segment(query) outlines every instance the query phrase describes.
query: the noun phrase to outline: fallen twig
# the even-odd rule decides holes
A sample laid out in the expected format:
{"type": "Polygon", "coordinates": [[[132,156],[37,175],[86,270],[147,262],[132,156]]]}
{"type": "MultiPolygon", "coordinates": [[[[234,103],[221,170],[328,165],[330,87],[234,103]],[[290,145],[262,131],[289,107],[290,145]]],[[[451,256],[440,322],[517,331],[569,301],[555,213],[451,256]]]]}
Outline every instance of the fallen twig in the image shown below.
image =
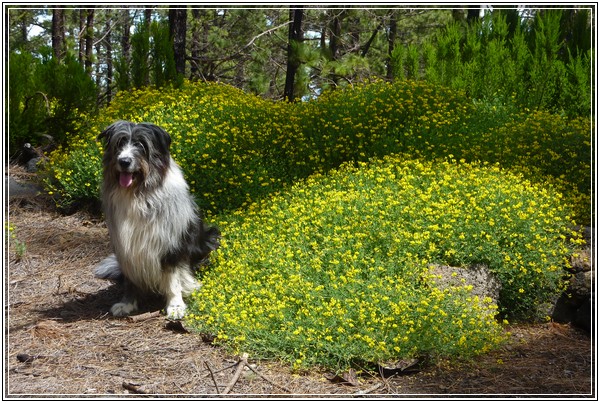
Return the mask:
{"type": "Polygon", "coordinates": [[[19,362],[28,363],[30,363],[39,358],[43,358],[43,356],[39,355],[30,355],[26,353],[18,353],[16,357],[19,362]]]}
{"type": "Polygon", "coordinates": [[[358,391],[353,394],[358,395],[368,394],[377,390],[383,386],[383,383],[376,383],[376,384],[367,389],[358,391]]]}
{"type": "Polygon", "coordinates": [[[235,363],[231,365],[227,366],[216,371],[213,372],[215,373],[219,373],[227,370],[238,365],[239,362],[238,360],[238,363],[235,363]]]}
{"type": "Polygon", "coordinates": [[[137,315],[129,316],[128,315],[128,320],[132,322],[137,322],[146,320],[152,318],[161,316],[160,315],[160,311],[152,311],[154,312],[149,312],[137,315]]]}
{"type": "Polygon", "coordinates": [[[219,388],[214,376],[214,375],[211,369],[206,361],[204,363],[210,374],[214,384],[217,394],[220,394],[219,388]]]}
{"type": "Polygon", "coordinates": [[[124,381],[123,380],[122,386],[126,389],[134,393],[139,394],[149,394],[141,388],[140,385],[138,385],[124,381]]]}
{"type": "Polygon", "coordinates": [[[248,365],[247,364],[247,368],[248,368],[264,380],[276,387],[286,392],[291,393],[293,392],[287,388],[272,381],[255,369],[248,365]]]}
{"type": "Polygon", "coordinates": [[[248,363],[247,361],[248,357],[248,353],[243,353],[238,364],[236,371],[232,379],[226,387],[221,394],[228,394],[231,390],[239,378],[244,368],[248,363]]]}

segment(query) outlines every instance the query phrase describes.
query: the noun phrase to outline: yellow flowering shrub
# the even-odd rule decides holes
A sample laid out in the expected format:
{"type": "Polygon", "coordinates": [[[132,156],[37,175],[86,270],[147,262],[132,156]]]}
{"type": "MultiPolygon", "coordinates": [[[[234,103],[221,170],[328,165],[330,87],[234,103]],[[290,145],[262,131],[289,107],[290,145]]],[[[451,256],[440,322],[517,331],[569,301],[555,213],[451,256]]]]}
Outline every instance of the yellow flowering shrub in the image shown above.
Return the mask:
{"type": "Polygon", "coordinates": [[[445,158],[451,155],[457,159],[495,163],[524,175],[535,182],[550,183],[560,189],[564,196],[564,202],[575,207],[575,218],[579,224],[591,223],[591,136],[593,129],[590,119],[584,118],[573,119],[543,111],[520,110],[512,105],[493,105],[472,102],[459,92],[421,82],[407,81],[401,83],[379,82],[324,94],[316,100],[299,106],[299,114],[303,123],[300,155],[310,160],[305,164],[325,172],[345,161],[364,161],[374,156],[381,156],[393,153],[405,153],[425,159],[445,158]]]}
{"type": "Polygon", "coordinates": [[[202,332],[214,334],[217,341],[240,351],[250,351],[257,357],[285,359],[297,366],[318,365],[341,369],[356,363],[374,362],[418,355],[437,357],[471,356],[493,349],[501,340],[501,328],[494,316],[529,317],[539,303],[546,301],[561,290],[564,265],[569,252],[568,242],[577,243],[579,238],[569,230],[569,211],[560,202],[560,194],[551,189],[534,184],[495,165],[470,164],[463,161],[426,162],[401,155],[393,155],[371,163],[348,164],[326,175],[317,174],[270,198],[228,215],[221,215],[217,222],[223,233],[223,245],[213,257],[213,265],[202,275],[203,287],[191,296],[188,322],[202,332]],[[503,284],[499,308],[491,304],[491,299],[472,297],[467,286],[439,289],[429,272],[431,262],[467,267],[477,264],[486,264],[503,284]]]}
{"type": "Polygon", "coordinates": [[[326,172],[346,161],[365,161],[372,157],[401,152],[427,159],[442,158],[451,155],[471,161],[496,162],[524,173],[530,179],[560,186],[567,203],[577,206],[577,218],[580,223],[589,222],[590,200],[591,129],[589,120],[570,120],[543,112],[509,113],[470,102],[462,93],[420,82],[391,82],[377,82],[325,93],[316,100],[298,104],[268,101],[226,85],[187,82],[180,88],[148,88],[121,93],[96,117],[81,115],[80,124],[68,145],[55,151],[46,167],[46,185],[59,204],[98,200],[101,171],[101,147],[94,138],[105,128],[117,119],[154,123],[163,127],[173,136],[172,154],[180,164],[201,207],[209,214],[236,209],[259,199],[315,172],[326,172]]]}

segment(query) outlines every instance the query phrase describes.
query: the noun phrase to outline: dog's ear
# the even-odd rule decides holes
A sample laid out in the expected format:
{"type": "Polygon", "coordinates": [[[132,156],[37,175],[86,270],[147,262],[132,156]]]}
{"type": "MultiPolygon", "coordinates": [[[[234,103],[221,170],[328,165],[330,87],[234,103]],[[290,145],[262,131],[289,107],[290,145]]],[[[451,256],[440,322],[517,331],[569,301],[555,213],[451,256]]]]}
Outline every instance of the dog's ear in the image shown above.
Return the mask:
{"type": "Polygon", "coordinates": [[[104,145],[108,145],[110,142],[111,137],[114,135],[115,129],[114,131],[115,124],[112,124],[103,131],[97,136],[97,140],[100,141],[104,141],[104,145]]]}
{"type": "Polygon", "coordinates": [[[149,123],[141,123],[138,125],[144,127],[153,134],[155,140],[155,145],[158,149],[162,155],[168,155],[171,143],[171,136],[162,128],[156,125],[149,123]]]}
{"type": "Polygon", "coordinates": [[[131,132],[131,128],[133,125],[133,123],[121,120],[117,121],[109,126],[102,132],[97,136],[97,140],[100,141],[104,140],[106,145],[110,144],[112,137],[119,131],[124,129],[125,127],[128,128],[128,131],[131,132]]]}

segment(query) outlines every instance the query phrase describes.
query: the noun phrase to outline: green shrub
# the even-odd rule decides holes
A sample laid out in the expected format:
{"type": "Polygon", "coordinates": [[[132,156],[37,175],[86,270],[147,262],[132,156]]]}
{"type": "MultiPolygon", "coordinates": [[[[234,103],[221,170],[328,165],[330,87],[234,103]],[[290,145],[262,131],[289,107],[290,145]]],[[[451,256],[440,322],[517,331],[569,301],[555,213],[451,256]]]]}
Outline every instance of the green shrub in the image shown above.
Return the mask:
{"type": "Polygon", "coordinates": [[[591,115],[592,72],[590,36],[591,32],[589,10],[550,9],[537,12],[533,19],[522,19],[515,8],[489,12],[480,20],[465,27],[459,23],[452,22],[439,31],[432,40],[424,43],[418,48],[411,44],[405,49],[398,47],[392,54],[391,64],[395,67],[394,76],[399,79],[409,78],[422,79],[433,84],[444,85],[457,90],[465,91],[469,97],[482,101],[499,98],[504,102],[513,102],[520,106],[566,114],[570,117],[591,115]]]}
{"type": "Polygon", "coordinates": [[[342,162],[360,160],[364,161],[373,156],[381,156],[395,152],[410,152],[427,148],[429,139],[420,135],[423,130],[440,130],[445,127],[459,125],[473,109],[473,105],[462,93],[416,81],[405,81],[392,84],[378,81],[339,91],[326,92],[316,100],[298,105],[296,114],[299,118],[302,132],[300,139],[292,139],[297,149],[293,159],[308,166],[310,171],[325,171],[339,166],[342,162]]]}
{"type": "Polygon", "coordinates": [[[472,356],[489,350],[500,342],[500,328],[493,316],[498,312],[489,299],[477,299],[468,293],[469,286],[442,289],[435,285],[428,269],[431,263],[468,267],[477,264],[486,264],[502,283],[500,314],[514,318],[529,318],[538,304],[545,302],[561,290],[564,265],[569,252],[564,239],[577,243],[577,237],[569,231],[569,211],[560,203],[561,196],[553,190],[533,184],[495,165],[482,165],[453,161],[424,162],[399,155],[370,163],[360,163],[356,169],[348,165],[326,175],[318,174],[267,200],[218,219],[223,235],[223,245],[212,258],[214,263],[202,278],[203,287],[192,296],[188,321],[201,332],[215,334],[217,342],[225,344],[237,351],[250,351],[256,357],[281,358],[298,366],[320,365],[341,370],[351,365],[422,355],[438,357],[472,356]]]}
{"type": "Polygon", "coordinates": [[[93,113],[96,107],[96,91],[94,81],[86,73],[83,67],[71,56],[66,56],[64,61],[59,63],[54,59],[43,56],[41,60],[25,53],[18,53],[12,52],[9,58],[8,82],[10,88],[8,101],[9,107],[7,111],[9,115],[8,124],[9,136],[7,136],[10,156],[14,155],[24,143],[28,142],[35,145],[39,143],[43,135],[49,135],[59,144],[65,143],[68,138],[67,133],[72,132],[75,125],[75,121],[80,112],[93,113]]]}
{"type": "Polygon", "coordinates": [[[33,80],[33,73],[38,62],[33,56],[27,53],[11,53],[8,59],[8,66],[9,80],[7,80],[8,88],[5,101],[7,106],[5,113],[9,136],[5,136],[7,154],[13,156],[24,143],[36,141],[39,136],[38,132],[49,113],[43,93],[37,93],[33,80]]]}

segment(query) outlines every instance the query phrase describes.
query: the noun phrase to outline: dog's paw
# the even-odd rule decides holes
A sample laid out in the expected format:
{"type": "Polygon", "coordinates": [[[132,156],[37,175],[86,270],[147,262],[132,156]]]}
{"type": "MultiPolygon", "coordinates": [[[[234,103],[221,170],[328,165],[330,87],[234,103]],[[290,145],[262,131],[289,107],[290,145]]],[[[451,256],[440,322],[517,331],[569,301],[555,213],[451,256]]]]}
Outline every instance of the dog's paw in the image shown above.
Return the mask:
{"type": "Polygon", "coordinates": [[[111,312],[113,316],[117,317],[121,317],[130,315],[132,313],[137,310],[137,302],[119,302],[114,304],[111,308],[111,312]]]}
{"type": "Polygon", "coordinates": [[[167,318],[173,320],[178,320],[182,319],[185,315],[186,311],[186,305],[176,304],[178,305],[171,305],[167,306],[166,310],[167,318]]]}

